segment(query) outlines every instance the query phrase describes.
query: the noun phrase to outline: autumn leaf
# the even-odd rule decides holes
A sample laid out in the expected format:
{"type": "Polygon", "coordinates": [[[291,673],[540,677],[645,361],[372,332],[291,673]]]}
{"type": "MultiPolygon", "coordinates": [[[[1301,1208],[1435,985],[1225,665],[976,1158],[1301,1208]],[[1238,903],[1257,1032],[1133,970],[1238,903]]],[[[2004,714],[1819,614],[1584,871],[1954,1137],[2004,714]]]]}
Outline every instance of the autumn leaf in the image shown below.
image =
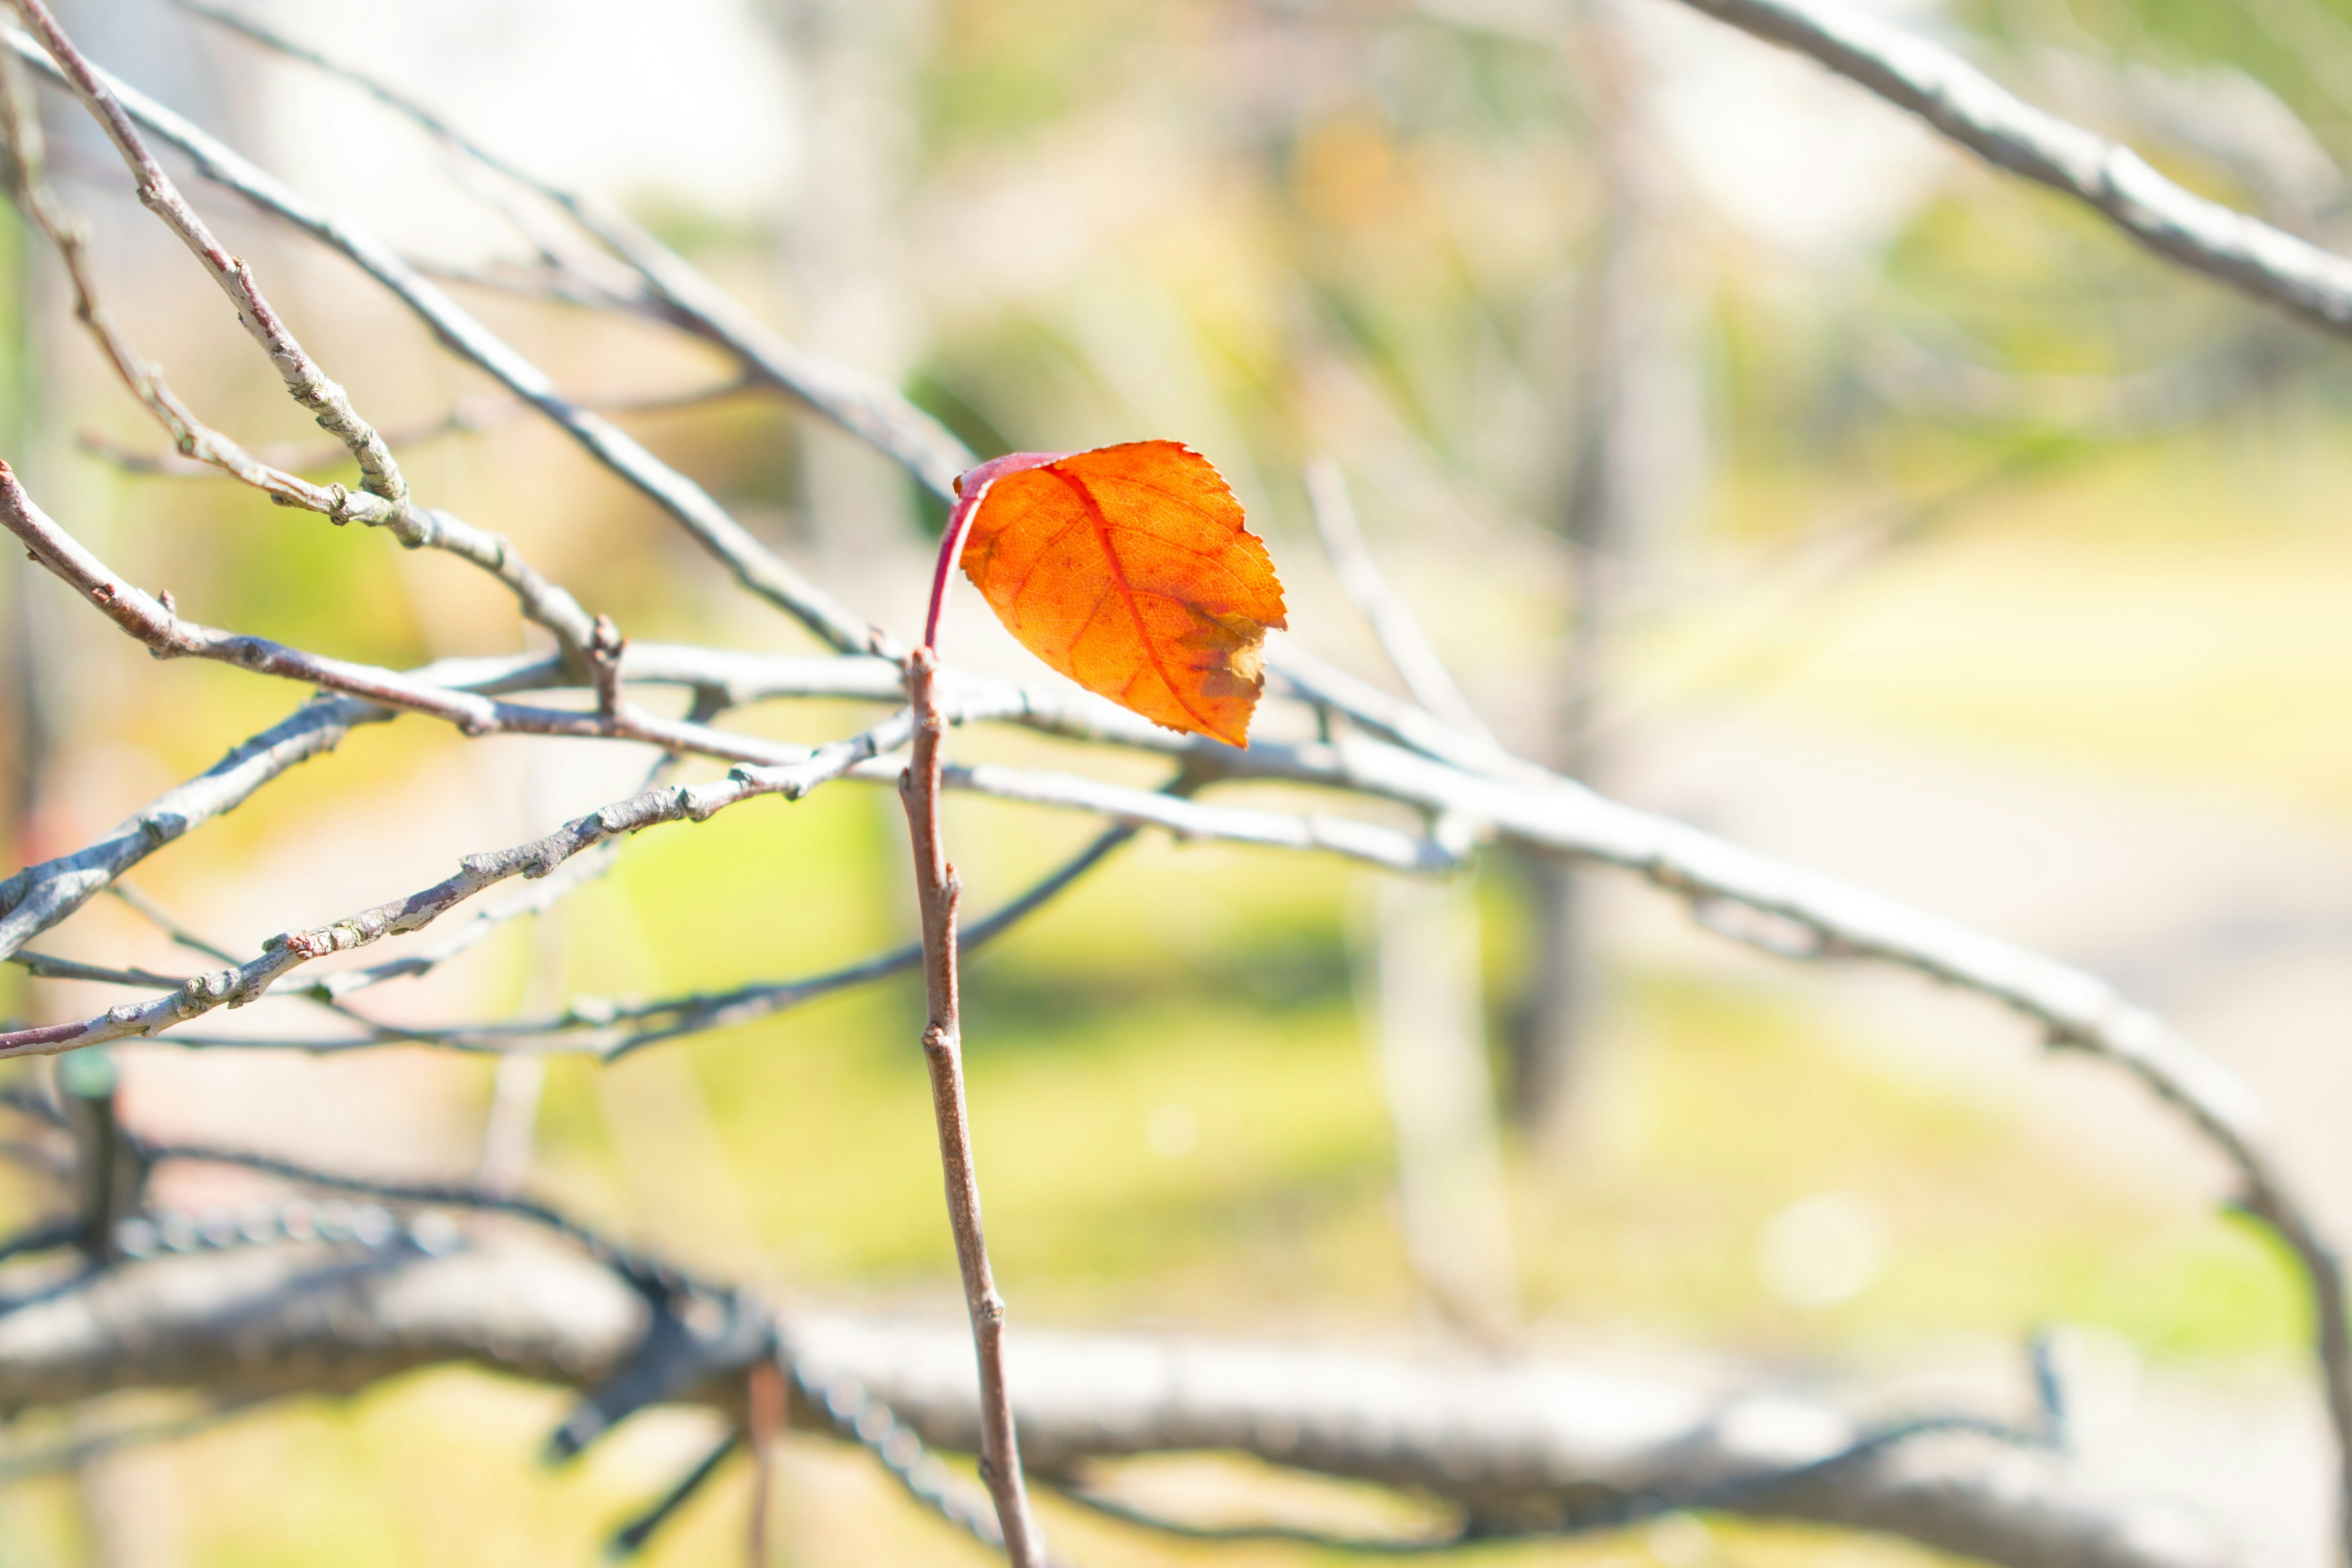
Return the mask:
{"type": "Polygon", "coordinates": [[[1048,666],[1169,729],[1243,745],[1263,683],[1263,647],[1267,629],[1286,626],[1282,590],[1264,542],[1247,529],[1242,508],[1211,462],[1180,443],[1153,439],[1070,454],[1024,453],[993,459],[963,475],[949,530],[969,527],[961,559],[966,574],[1012,634],[1048,666]]]}

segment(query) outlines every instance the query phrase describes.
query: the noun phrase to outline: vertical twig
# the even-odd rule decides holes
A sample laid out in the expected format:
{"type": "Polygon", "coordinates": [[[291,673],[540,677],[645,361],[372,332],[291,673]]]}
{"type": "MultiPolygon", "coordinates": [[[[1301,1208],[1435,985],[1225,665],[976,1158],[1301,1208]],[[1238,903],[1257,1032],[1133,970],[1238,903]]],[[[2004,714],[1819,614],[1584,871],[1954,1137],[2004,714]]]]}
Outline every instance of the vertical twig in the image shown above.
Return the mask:
{"type": "MultiPolygon", "coordinates": [[[[1590,120],[1590,153],[1604,200],[1579,335],[1574,442],[1562,529],[1576,551],[1574,602],[1553,766],[1580,782],[1596,786],[1608,763],[1592,720],[1611,678],[1622,563],[1658,511],[1659,466],[1653,458],[1660,405],[1654,384],[1664,346],[1653,327],[1661,300],[1654,149],[1642,133],[1639,70],[1614,0],[1583,0],[1568,57],[1590,120]]],[[[1591,876],[1566,858],[1538,855],[1531,863],[1539,966],[1515,1043],[1510,1110],[1540,1152],[1556,1159],[1576,1142],[1580,1089],[1595,1023],[1602,982],[1591,876]]]]}
{"type": "Polygon", "coordinates": [[[774,1451],[786,1422],[787,1402],[783,1374],[774,1361],[764,1359],[754,1363],[749,1374],[747,1393],[747,1438],[752,1470],[747,1543],[749,1568],[766,1568],[771,1560],[771,1512],[774,1451]]]}
{"type": "Polygon", "coordinates": [[[1044,1542],[1029,1508],[1003,1370],[1003,1341],[1006,1310],[994,1284],[982,1233],[980,1197],[969,1128],[961,1051],[957,933],[960,882],[945,857],[940,825],[940,748],[945,724],[935,697],[938,658],[929,645],[917,648],[908,662],[908,693],[915,721],[910,767],[901,775],[900,790],[908,818],[922,929],[929,1014],[922,1044],[930,1080],[950,1216],[974,1338],[981,1393],[982,1477],[993,1499],[1006,1551],[1014,1568],[1044,1568],[1044,1542]]]}
{"type": "Polygon", "coordinates": [[[1370,627],[1391,666],[1404,683],[1412,699],[1444,724],[1482,740],[1493,740],[1405,605],[1380,569],[1363,538],[1339,464],[1328,454],[1319,454],[1306,466],[1303,476],[1321,542],[1341,585],[1370,627]]]}

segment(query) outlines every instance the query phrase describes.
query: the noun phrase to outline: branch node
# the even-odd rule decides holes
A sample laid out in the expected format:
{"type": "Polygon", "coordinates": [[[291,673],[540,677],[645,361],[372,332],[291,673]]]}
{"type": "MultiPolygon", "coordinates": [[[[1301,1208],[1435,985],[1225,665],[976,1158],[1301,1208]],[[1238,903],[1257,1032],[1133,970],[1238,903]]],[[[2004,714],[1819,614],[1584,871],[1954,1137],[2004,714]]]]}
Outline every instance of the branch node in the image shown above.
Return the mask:
{"type": "Polygon", "coordinates": [[[626,643],[610,615],[599,614],[593,622],[591,636],[584,651],[589,663],[596,694],[599,714],[609,722],[620,713],[620,663],[626,643]]]}

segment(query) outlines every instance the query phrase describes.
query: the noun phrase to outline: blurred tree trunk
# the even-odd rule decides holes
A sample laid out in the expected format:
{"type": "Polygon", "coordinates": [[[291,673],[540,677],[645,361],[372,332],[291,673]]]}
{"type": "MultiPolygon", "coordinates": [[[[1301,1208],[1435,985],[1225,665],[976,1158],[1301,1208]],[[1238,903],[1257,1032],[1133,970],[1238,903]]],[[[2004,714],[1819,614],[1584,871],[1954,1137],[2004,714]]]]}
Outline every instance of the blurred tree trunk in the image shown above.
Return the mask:
{"type": "Polygon", "coordinates": [[[1362,1006],[1395,1134],[1402,1231],[1414,1273],[1432,1302],[1448,1321],[1482,1343],[1502,1345],[1518,1323],[1519,1305],[1507,1184],[1496,1122],[1481,1002],[1477,903],[1467,879],[1434,880],[1385,877],[1377,880],[1373,931],[1374,973],[1362,1006]]]}
{"type": "MultiPolygon", "coordinates": [[[[793,313],[788,331],[814,353],[901,385],[918,362],[925,341],[898,248],[919,145],[914,73],[931,24],[931,0],[767,0],[794,97],[800,141],[796,174],[781,215],[782,289],[793,313]]],[[[899,466],[817,419],[792,421],[801,536],[822,558],[821,575],[851,603],[878,606],[896,602],[891,575],[920,582],[903,563],[920,545],[914,490],[899,466]]],[[[893,795],[876,794],[866,807],[877,829],[875,874],[882,886],[906,888],[913,874],[900,804],[893,795]]],[[[919,918],[912,900],[884,900],[891,936],[909,942],[919,936],[919,918]]]]}
{"type": "MultiPolygon", "coordinates": [[[[1570,397],[1574,430],[1561,526],[1572,550],[1575,597],[1552,763],[1570,775],[1604,788],[1610,756],[1595,722],[1611,679],[1612,628],[1625,574],[1655,544],[1661,521],[1690,494],[1704,461],[1694,391],[1691,301],[1677,280],[1658,150],[1643,117],[1641,65],[1614,0],[1586,0],[1565,55],[1586,114],[1590,153],[1602,199],[1595,242],[1579,293],[1577,353],[1570,397]]],[[[1528,863],[1535,909],[1536,972],[1519,1006],[1511,1058],[1510,1109],[1514,1120],[1539,1148],[1556,1152],[1573,1144],[1579,1086],[1603,996],[1589,879],[1567,860],[1538,857],[1528,863]]]]}
{"type": "MultiPolygon", "coordinates": [[[[797,105],[801,140],[799,171],[783,216],[785,282],[796,311],[796,336],[814,353],[899,384],[915,363],[921,341],[897,248],[918,140],[912,70],[929,21],[928,0],[772,0],[797,105]]],[[[803,524],[834,575],[872,555],[875,543],[905,536],[913,515],[908,479],[891,460],[814,420],[795,422],[803,524]]]]}

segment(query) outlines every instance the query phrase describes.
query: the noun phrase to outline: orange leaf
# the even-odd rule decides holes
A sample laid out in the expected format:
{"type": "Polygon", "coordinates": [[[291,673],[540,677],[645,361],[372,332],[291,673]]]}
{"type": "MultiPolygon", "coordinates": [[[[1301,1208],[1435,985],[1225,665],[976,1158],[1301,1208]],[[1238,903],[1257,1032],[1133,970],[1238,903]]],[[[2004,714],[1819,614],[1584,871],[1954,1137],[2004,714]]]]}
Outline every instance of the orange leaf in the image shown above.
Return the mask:
{"type": "Polygon", "coordinates": [[[1011,633],[1045,662],[1086,687],[1168,728],[1243,745],[1262,686],[1265,632],[1286,626],[1282,590],[1263,542],[1246,528],[1242,508],[1213,464],[1180,443],[1154,439],[1072,454],[1017,454],[980,466],[963,478],[951,531],[969,515],[970,531],[961,557],[965,572],[1011,633]]]}

